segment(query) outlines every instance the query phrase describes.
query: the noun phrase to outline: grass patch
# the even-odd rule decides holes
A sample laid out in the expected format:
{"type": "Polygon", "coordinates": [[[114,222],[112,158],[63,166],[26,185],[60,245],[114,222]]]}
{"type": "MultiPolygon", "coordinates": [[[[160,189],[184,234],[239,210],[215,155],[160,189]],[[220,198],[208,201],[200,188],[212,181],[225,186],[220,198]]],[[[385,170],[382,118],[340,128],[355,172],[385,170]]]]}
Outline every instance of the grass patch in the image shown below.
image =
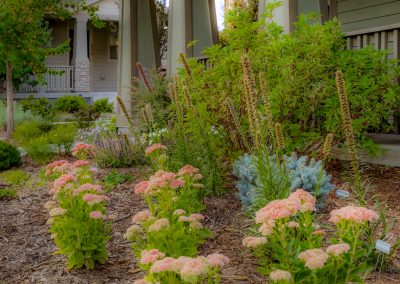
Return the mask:
{"type": "Polygon", "coordinates": [[[28,181],[29,177],[29,176],[25,171],[21,170],[10,170],[0,173],[0,181],[13,186],[21,186],[24,182],[28,181]]]}
{"type": "Polygon", "coordinates": [[[105,190],[108,191],[113,190],[116,186],[132,179],[132,177],[128,174],[119,173],[116,171],[112,171],[102,179],[102,184],[105,190]]]}
{"type": "Polygon", "coordinates": [[[16,198],[17,192],[17,190],[12,188],[11,189],[9,188],[4,189],[0,188],[0,200],[3,199],[9,199],[16,198]]]}

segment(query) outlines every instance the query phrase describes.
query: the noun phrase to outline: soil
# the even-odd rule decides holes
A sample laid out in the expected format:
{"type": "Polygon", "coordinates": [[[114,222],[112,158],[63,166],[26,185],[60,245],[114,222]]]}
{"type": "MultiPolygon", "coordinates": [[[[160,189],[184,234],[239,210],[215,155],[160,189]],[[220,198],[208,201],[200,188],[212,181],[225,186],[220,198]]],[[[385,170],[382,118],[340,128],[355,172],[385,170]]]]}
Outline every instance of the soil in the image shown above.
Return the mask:
{"type": "MultiPolygon", "coordinates": [[[[129,242],[125,241],[122,236],[131,223],[130,218],[133,214],[145,208],[144,201],[132,192],[134,184],[144,179],[150,171],[145,168],[119,169],[119,172],[129,173],[133,176],[132,180],[118,186],[109,194],[111,201],[108,206],[109,217],[112,221],[112,237],[108,245],[109,259],[105,265],[97,265],[94,270],[81,269],[70,271],[66,269],[64,256],[53,254],[56,249],[50,237],[46,223],[49,215],[42,205],[49,200],[49,185],[38,183],[39,168],[25,163],[24,169],[34,177],[20,190],[16,199],[0,200],[0,283],[94,283],[131,283],[143,277],[143,273],[136,265],[137,261],[131,251],[129,242]]],[[[243,212],[233,190],[229,190],[224,196],[205,198],[206,210],[202,213],[207,216],[203,224],[213,231],[213,235],[200,249],[201,255],[219,251],[231,258],[231,264],[222,271],[223,283],[266,283],[266,278],[257,273],[257,261],[241,244],[243,238],[249,230],[253,223],[243,212]]],[[[369,166],[363,171],[372,189],[368,196],[372,196],[368,202],[372,207],[379,199],[390,222],[400,220],[400,169],[369,166]]],[[[387,273],[374,273],[368,278],[367,283],[400,283],[400,257],[397,253],[393,258],[392,269],[387,273]]],[[[328,166],[337,188],[346,188],[345,177],[341,174],[345,168],[342,163],[334,162],[328,166]]],[[[351,198],[347,200],[339,200],[332,193],[324,210],[320,216],[322,222],[328,218],[328,212],[332,209],[353,202],[351,198]]],[[[400,237],[400,227],[396,224],[392,227],[393,241],[400,237]]],[[[106,170],[99,175],[106,175],[106,170]]]]}

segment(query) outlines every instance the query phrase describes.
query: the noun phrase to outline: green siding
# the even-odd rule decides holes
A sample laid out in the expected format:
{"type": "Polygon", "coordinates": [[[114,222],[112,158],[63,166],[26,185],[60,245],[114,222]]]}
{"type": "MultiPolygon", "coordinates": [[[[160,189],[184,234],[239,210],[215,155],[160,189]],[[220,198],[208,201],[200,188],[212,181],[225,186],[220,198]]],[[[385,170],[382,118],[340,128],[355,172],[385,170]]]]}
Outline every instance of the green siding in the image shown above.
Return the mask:
{"type": "Polygon", "coordinates": [[[338,2],[338,16],[343,26],[343,31],[348,32],[375,28],[377,27],[398,24],[400,24],[400,0],[393,1],[387,0],[344,0],[338,2]]]}

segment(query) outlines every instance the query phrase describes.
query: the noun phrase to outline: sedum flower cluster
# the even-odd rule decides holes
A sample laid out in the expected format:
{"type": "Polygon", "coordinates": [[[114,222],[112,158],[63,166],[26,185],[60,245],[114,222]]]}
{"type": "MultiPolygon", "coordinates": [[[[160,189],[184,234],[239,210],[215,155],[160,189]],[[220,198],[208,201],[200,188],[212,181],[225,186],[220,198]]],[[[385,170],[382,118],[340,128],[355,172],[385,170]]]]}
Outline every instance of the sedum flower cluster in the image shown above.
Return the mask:
{"type": "Polygon", "coordinates": [[[89,162],[85,160],[80,160],[70,163],[68,161],[60,160],[49,164],[46,168],[46,176],[53,181],[53,186],[48,193],[52,196],[52,200],[47,201],[44,206],[49,212],[50,218],[47,222],[51,235],[58,248],[57,253],[67,256],[67,265],[69,269],[85,266],[90,269],[94,268],[95,262],[104,263],[108,257],[106,249],[106,245],[109,238],[109,226],[106,222],[105,205],[110,199],[105,193],[99,184],[93,184],[93,173],[96,171],[91,166],[89,162]]]}
{"type": "Polygon", "coordinates": [[[190,165],[183,166],[177,173],[166,171],[164,167],[164,163],[160,163],[160,156],[166,157],[167,147],[161,144],[154,144],[146,149],[146,155],[155,161],[156,171],[148,180],[140,182],[134,187],[134,193],[143,197],[149,208],[137,212],[132,218],[132,224],[127,230],[124,237],[131,241],[133,250],[139,260],[139,266],[148,273],[144,279],[137,280],[133,283],[202,283],[207,280],[211,283],[220,283],[219,270],[229,263],[229,258],[219,253],[215,253],[207,256],[198,256],[198,246],[204,242],[211,234],[209,230],[205,228],[202,222],[205,218],[200,212],[204,207],[200,199],[203,186],[200,182],[202,175],[198,169],[190,165]]]}
{"type": "Polygon", "coordinates": [[[363,207],[349,206],[333,210],[330,214],[330,222],[336,226],[336,236],[330,240],[331,244],[324,248],[324,237],[326,233],[315,222],[316,198],[303,189],[298,189],[287,198],[270,202],[255,213],[255,221],[258,225],[259,236],[249,236],[243,239],[243,246],[251,249],[264,265],[264,270],[269,272],[269,277],[272,283],[333,283],[340,283],[357,282],[364,277],[363,273],[369,269],[366,260],[367,249],[374,245],[371,240],[365,237],[369,230],[369,223],[379,219],[378,214],[372,210],[363,207]]]}

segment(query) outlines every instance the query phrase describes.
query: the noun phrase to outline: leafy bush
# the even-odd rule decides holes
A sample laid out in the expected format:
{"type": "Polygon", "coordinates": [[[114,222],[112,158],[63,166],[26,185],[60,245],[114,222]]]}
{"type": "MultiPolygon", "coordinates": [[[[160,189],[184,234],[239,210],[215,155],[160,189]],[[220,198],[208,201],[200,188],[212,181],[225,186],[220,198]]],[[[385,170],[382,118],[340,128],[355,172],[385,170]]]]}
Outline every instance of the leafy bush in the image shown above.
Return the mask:
{"type": "MultiPolygon", "coordinates": [[[[275,156],[271,156],[263,162],[271,168],[268,174],[266,167],[259,168],[258,156],[251,156],[246,154],[233,164],[233,173],[238,179],[236,186],[239,191],[238,196],[245,208],[254,212],[260,208],[266,203],[275,199],[284,198],[288,196],[280,196],[276,194],[272,194],[273,188],[277,188],[277,191],[283,191],[285,181],[282,172],[279,168],[275,156]],[[270,181],[267,185],[262,179],[266,179],[267,174],[270,181]]],[[[291,156],[283,156],[285,170],[288,176],[289,187],[292,192],[301,188],[316,196],[319,202],[318,206],[322,206],[325,199],[334,186],[330,182],[332,177],[323,169],[322,162],[311,159],[308,163],[308,158],[305,156],[299,157],[293,152],[291,156]]]]}
{"type": "Polygon", "coordinates": [[[329,221],[335,225],[336,233],[330,240],[330,245],[324,250],[323,245],[325,231],[320,228],[315,219],[315,198],[303,190],[297,190],[286,199],[273,201],[258,211],[255,220],[258,225],[258,236],[246,237],[243,241],[243,245],[251,249],[259,259],[262,266],[259,271],[265,274],[269,274],[272,283],[337,283],[362,282],[373,267],[367,263],[369,255],[374,252],[375,241],[368,237],[371,230],[370,223],[379,219],[379,215],[373,211],[363,207],[349,206],[334,210],[330,214],[329,221]]]}
{"type": "Polygon", "coordinates": [[[63,96],[59,98],[55,101],[54,106],[56,111],[71,113],[76,113],[88,107],[87,103],[86,102],[83,97],[79,96],[72,96],[66,95],[68,96],[63,96]]]}
{"type": "Polygon", "coordinates": [[[108,101],[108,98],[104,98],[102,99],[96,100],[94,103],[94,108],[97,112],[102,113],[112,113],[114,109],[114,105],[108,101]]]}
{"type": "Polygon", "coordinates": [[[13,134],[13,139],[17,142],[22,145],[25,145],[29,143],[29,141],[45,134],[53,127],[52,124],[42,119],[31,119],[33,120],[28,120],[18,125],[15,130],[13,134]]]}
{"type": "MultiPolygon", "coordinates": [[[[313,143],[320,140],[328,133],[334,133],[336,137],[343,138],[343,130],[341,126],[339,100],[336,94],[334,74],[337,69],[342,69],[346,81],[355,134],[359,141],[367,146],[370,142],[366,135],[369,129],[389,129],[393,126],[387,122],[389,114],[398,105],[400,88],[393,78],[398,76],[399,70],[396,60],[387,59],[387,52],[370,47],[359,50],[345,50],[345,43],[339,22],[335,20],[327,22],[323,25],[310,23],[310,17],[300,16],[294,32],[287,34],[282,33],[282,28],[271,21],[273,12],[269,9],[266,13],[267,20],[263,17],[254,23],[250,14],[244,10],[234,10],[229,13],[225,20],[229,28],[222,32],[222,44],[215,45],[205,50],[205,54],[211,67],[206,69],[194,60],[188,62],[192,71],[189,79],[182,69],[181,76],[190,82],[190,95],[195,105],[201,104],[202,110],[207,111],[212,121],[212,125],[222,125],[226,131],[222,131],[223,145],[228,145],[223,156],[231,157],[237,154],[230,149],[247,150],[243,145],[238,149],[236,141],[237,135],[231,135],[235,131],[246,134],[249,130],[249,122],[244,109],[244,105],[241,58],[245,49],[252,64],[256,86],[260,85],[260,78],[264,79],[270,100],[273,121],[281,121],[285,133],[294,139],[287,145],[289,150],[298,149],[306,149],[313,143]],[[236,129],[230,115],[224,106],[228,98],[232,100],[241,129],[236,129]]],[[[259,86],[254,99],[259,113],[265,119],[265,111],[259,86]]]]}
{"type": "Polygon", "coordinates": [[[93,158],[97,165],[102,168],[116,168],[129,167],[134,165],[143,164],[145,163],[145,158],[139,146],[127,136],[124,134],[120,135],[104,135],[97,137],[97,138],[94,144],[96,147],[93,158]]]}
{"type": "Polygon", "coordinates": [[[19,186],[21,185],[29,179],[29,176],[25,171],[21,170],[10,170],[0,173],[0,181],[1,181],[13,186],[19,186]]]}
{"type": "Polygon", "coordinates": [[[49,201],[44,205],[49,211],[50,218],[48,222],[52,236],[58,248],[57,253],[67,256],[67,264],[69,269],[85,266],[89,269],[93,269],[96,262],[104,264],[108,257],[106,246],[109,236],[110,227],[105,221],[105,202],[109,200],[99,185],[92,184],[93,178],[89,162],[79,160],[71,164],[66,164],[64,160],[59,163],[52,163],[47,169],[50,177],[57,166],[62,164],[66,168],[70,169],[70,173],[62,175],[54,181],[54,186],[50,191],[54,200],[49,201]]]}
{"type": "Polygon", "coordinates": [[[125,174],[119,173],[115,171],[111,171],[108,175],[104,176],[101,183],[107,191],[114,189],[117,185],[124,183],[124,182],[132,180],[132,176],[128,174],[125,174]]]}
{"type": "Polygon", "coordinates": [[[3,199],[8,199],[15,198],[17,196],[17,192],[16,189],[12,188],[0,188],[0,200],[3,199]]]}
{"type": "Polygon", "coordinates": [[[36,98],[32,95],[31,95],[27,98],[22,100],[20,103],[24,112],[30,111],[32,114],[41,116],[42,117],[48,119],[53,117],[54,115],[54,110],[53,106],[49,101],[47,98],[36,98]]]}
{"type": "Polygon", "coordinates": [[[27,142],[23,144],[23,147],[29,157],[35,162],[40,164],[44,164],[46,163],[54,157],[56,153],[56,149],[52,149],[52,148],[49,143],[49,139],[44,135],[43,135],[31,139],[27,142]]]}
{"type": "Polygon", "coordinates": [[[14,146],[5,142],[0,140],[0,171],[9,169],[12,167],[20,166],[21,164],[21,159],[19,150],[14,146]]]}
{"type": "Polygon", "coordinates": [[[71,153],[71,150],[74,143],[75,138],[77,134],[77,129],[75,125],[73,124],[56,124],[46,135],[47,138],[49,143],[57,146],[58,150],[58,153],[67,153],[65,154],[71,153]]]}
{"type": "Polygon", "coordinates": [[[76,121],[78,128],[82,129],[91,127],[98,118],[100,117],[101,113],[93,106],[89,106],[81,109],[75,113],[76,118],[77,120],[76,121]]]}
{"type": "MultiPolygon", "coordinates": [[[[41,117],[33,114],[29,111],[25,112],[20,104],[16,102],[14,102],[14,121],[16,126],[17,126],[24,122],[32,120],[37,120],[41,119],[41,117]]],[[[0,100],[0,129],[5,129],[6,127],[6,114],[7,116],[6,104],[4,101],[0,100]]]]}

